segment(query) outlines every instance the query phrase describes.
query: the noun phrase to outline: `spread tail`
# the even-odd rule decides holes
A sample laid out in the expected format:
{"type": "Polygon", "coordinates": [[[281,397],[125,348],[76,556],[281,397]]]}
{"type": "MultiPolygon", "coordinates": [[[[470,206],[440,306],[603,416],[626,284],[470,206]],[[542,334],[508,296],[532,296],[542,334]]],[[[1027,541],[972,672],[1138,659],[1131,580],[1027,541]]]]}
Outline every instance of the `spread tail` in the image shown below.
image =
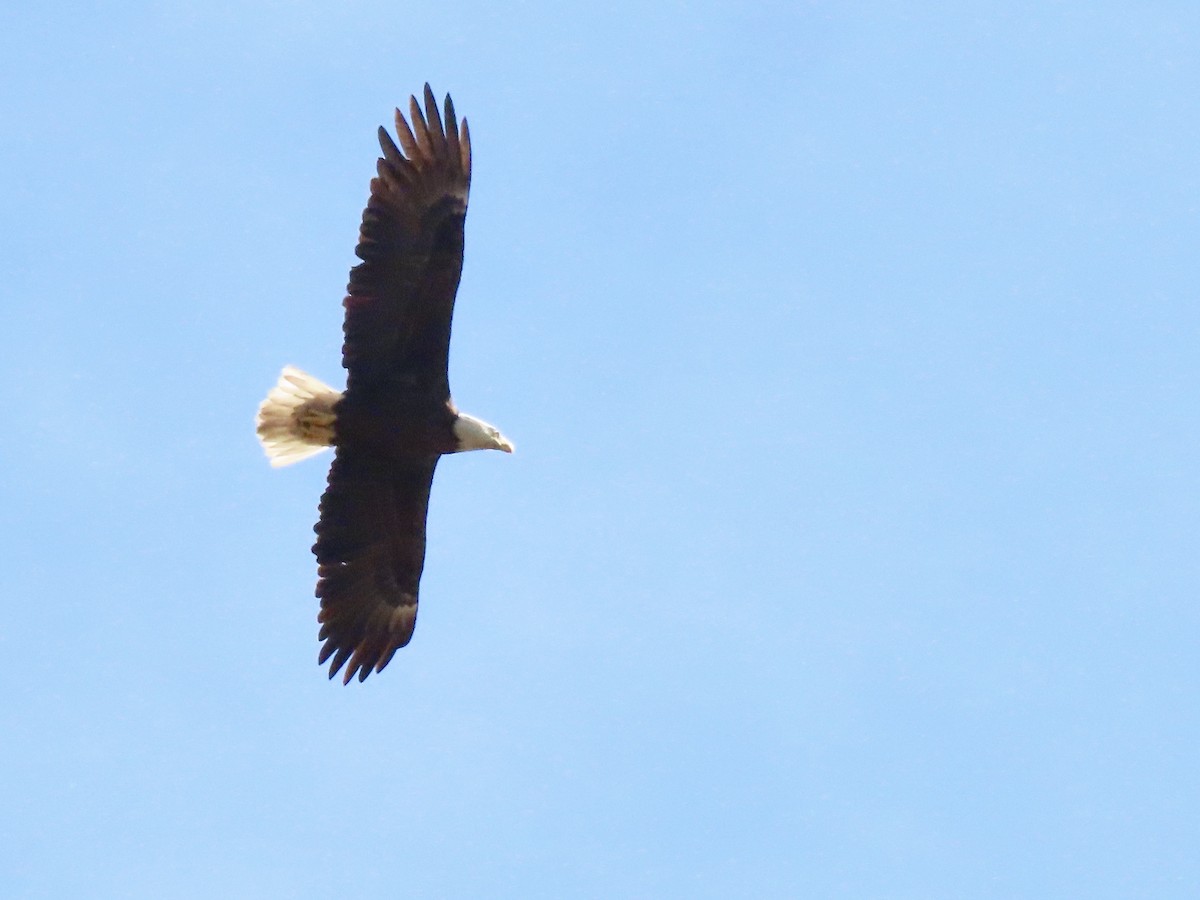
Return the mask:
{"type": "Polygon", "coordinates": [[[278,381],[259,407],[256,419],[257,434],[272,467],[285,467],[315,454],[334,443],[335,406],[343,394],[291,365],[283,369],[278,381]]]}

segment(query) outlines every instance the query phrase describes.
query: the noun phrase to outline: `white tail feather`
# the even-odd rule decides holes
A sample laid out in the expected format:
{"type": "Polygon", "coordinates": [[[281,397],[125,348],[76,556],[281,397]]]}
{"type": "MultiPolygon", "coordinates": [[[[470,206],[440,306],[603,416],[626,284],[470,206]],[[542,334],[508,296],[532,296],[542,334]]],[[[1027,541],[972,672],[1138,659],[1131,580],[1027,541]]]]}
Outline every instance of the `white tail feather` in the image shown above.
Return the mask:
{"type": "Polygon", "coordinates": [[[316,454],[334,443],[335,406],[342,394],[310,375],[292,366],[283,369],[278,381],[259,407],[256,419],[257,434],[272,467],[286,466],[316,454]]]}

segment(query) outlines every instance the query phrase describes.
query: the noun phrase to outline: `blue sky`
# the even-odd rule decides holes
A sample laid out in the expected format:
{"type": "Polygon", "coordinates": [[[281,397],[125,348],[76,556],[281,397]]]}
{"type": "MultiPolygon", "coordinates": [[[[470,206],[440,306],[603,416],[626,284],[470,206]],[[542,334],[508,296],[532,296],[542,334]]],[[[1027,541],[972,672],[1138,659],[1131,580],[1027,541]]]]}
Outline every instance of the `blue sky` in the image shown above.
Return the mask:
{"type": "Polygon", "coordinates": [[[1200,9],[1189,3],[392,3],[12,3],[0,13],[1,455],[6,587],[0,882],[11,897],[844,897],[848,898],[1193,897],[1200,893],[1198,442],[1200,235],[1200,9]],[[444,460],[434,487],[418,633],[382,676],[345,689],[318,669],[311,528],[328,458],[272,472],[253,438],[253,410],[286,362],[340,385],[340,305],[382,123],[427,80],[471,120],[476,165],[450,371],[459,406],[501,426],[519,451],[444,460]]]}

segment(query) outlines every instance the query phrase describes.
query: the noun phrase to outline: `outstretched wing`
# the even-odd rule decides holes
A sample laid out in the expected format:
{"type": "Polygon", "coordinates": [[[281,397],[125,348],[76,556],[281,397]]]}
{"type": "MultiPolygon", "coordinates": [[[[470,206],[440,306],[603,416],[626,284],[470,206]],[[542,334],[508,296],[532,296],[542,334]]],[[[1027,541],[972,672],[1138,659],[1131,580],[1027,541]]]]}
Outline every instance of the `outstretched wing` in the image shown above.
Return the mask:
{"type": "Polygon", "coordinates": [[[339,446],[322,499],[313,550],[318,560],[317,595],[321,600],[319,638],[324,642],[318,658],[322,664],[332,657],[329,672],[330,679],[345,665],[344,684],[357,674],[361,682],[373,671],[382,671],[397,650],[409,643],[415,626],[419,583],[424,561],[428,500],[437,457],[405,461],[385,460],[339,446]]]}
{"type": "Polygon", "coordinates": [[[398,108],[395,117],[399,149],[384,128],[378,130],[383,156],[377,163],[377,177],[371,180],[371,195],[363,215],[356,255],[364,261],[352,269],[345,304],[343,364],[348,371],[347,391],[392,382],[448,394],[447,361],[454,301],[462,267],[464,229],[471,170],[470,138],[465,118],[459,125],[450,96],[445,97],[444,124],[429,84],[424,85],[424,113],[415,97],[410,98],[411,127],[398,108]]]}

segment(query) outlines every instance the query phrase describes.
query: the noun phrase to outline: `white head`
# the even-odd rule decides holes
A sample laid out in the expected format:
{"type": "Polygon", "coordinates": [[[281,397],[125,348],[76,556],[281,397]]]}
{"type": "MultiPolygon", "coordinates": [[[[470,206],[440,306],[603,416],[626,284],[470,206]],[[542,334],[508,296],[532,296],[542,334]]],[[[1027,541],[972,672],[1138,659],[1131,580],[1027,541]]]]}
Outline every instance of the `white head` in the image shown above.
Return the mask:
{"type": "Polygon", "coordinates": [[[459,451],[491,449],[512,453],[515,447],[495,427],[472,416],[460,413],[452,425],[459,451]]]}

